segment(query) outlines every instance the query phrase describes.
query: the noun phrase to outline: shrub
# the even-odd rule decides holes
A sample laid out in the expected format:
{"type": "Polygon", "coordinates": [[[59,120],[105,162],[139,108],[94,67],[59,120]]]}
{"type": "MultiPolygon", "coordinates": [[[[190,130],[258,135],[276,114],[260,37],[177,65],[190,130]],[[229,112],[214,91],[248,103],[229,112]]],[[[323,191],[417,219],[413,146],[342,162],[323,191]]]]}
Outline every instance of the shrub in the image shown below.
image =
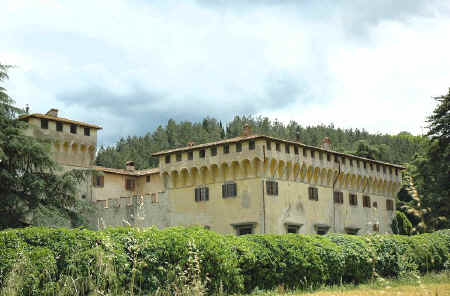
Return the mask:
{"type": "Polygon", "coordinates": [[[40,227],[0,231],[0,283],[2,295],[85,295],[90,293],[119,295],[129,293],[136,295],[180,289],[184,289],[184,294],[208,292],[213,293],[222,291],[229,294],[247,292],[257,289],[272,289],[278,286],[297,288],[339,283],[357,283],[366,281],[375,275],[386,277],[398,277],[410,272],[439,271],[449,267],[450,231],[446,230],[433,233],[413,236],[389,235],[375,235],[355,236],[340,234],[331,234],[326,236],[289,234],[285,235],[249,235],[240,237],[218,234],[199,227],[175,227],[162,230],[154,229],[112,228],[97,232],[77,229],[53,229],[40,227]]]}
{"type": "Polygon", "coordinates": [[[410,235],[412,230],[412,224],[403,212],[399,211],[396,211],[396,214],[392,222],[391,227],[394,234],[406,235],[410,235]]]}

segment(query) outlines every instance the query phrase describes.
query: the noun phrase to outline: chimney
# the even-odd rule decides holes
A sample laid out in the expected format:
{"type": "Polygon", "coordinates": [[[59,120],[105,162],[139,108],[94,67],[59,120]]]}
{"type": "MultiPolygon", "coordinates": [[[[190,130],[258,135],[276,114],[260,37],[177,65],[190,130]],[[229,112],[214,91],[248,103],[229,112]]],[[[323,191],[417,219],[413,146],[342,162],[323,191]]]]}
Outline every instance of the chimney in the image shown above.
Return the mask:
{"type": "Polygon", "coordinates": [[[251,135],[251,129],[249,125],[247,124],[245,124],[243,128],[242,135],[242,136],[247,137],[251,135]]]}
{"type": "Polygon", "coordinates": [[[46,114],[48,116],[54,117],[58,117],[58,109],[53,108],[49,110],[46,114]]]}
{"type": "Polygon", "coordinates": [[[25,111],[26,114],[29,114],[29,111],[30,109],[28,104],[26,104],[25,111]]]}
{"type": "Polygon", "coordinates": [[[331,150],[331,142],[329,138],[327,137],[325,137],[322,142],[321,148],[328,150],[331,150]]]}
{"type": "Polygon", "coordinates": [[[189,142],[187,143],[188,147],[192,147],[196,144],[193,142],[189,142]]]}
{"type": "Polygon", "coordinates": [[[129,171],[134,171],[135,169],[135,165],[134,161],[127,161],[126,164],[126,170],[129,171]]]}

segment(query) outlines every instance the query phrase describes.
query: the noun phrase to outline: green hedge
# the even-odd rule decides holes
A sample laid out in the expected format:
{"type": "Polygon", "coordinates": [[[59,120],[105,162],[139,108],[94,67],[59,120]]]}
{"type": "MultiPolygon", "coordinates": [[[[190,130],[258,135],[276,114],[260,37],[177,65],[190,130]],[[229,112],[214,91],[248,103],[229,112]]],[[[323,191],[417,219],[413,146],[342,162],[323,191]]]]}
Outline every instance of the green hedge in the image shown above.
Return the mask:
{"type": "Polygon", "coordinates": [[[269,289],[282,285],[288,288],[299,288],[327,284],[364,282],[374,276],[397,277],[410,272],[439,271],[449,266],[450,230],[414,236],[388,235],[375,235],[355,236],[339,234],[331,234],[326,236],[308,235],[250,235],[238,237],[221,235],[198,227],[175,227],[161,230],[150,228],[143,230],[131,228],[113,228],[98,232],[94,231],[74,229],[30,228],[0,231],[0,286],[4,295],[8,295],[11,288],[23,295],[84,295],[95,289],[115,294],[133,290],[136,294],[149,292],[181,282],[187,285],[195,281],[195,274],[206,284],[206,289],[211,292],[222,290],[227,293],[249,292],[256,288],[269,289]]]}

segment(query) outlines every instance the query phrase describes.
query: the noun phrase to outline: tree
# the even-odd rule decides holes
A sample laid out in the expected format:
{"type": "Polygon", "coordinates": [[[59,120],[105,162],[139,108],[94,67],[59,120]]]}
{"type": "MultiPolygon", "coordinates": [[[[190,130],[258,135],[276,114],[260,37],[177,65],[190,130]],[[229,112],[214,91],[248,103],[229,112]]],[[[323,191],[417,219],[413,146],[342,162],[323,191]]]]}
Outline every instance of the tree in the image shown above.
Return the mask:
{"type": "MultiPolygon", "coordinates": [[[[25,135],[26,123],[17,119],[20,110],[13,106],[14,102],[7,94],[5,89],[1,87],[0,92],[0,228],[25,226],[30,224],[33,212],[40,207],[56,210],[70,217],[76,217],[75,210],[77,206],[76,198],[77,186],[85,177],[86,173],[79,171],[73,171],[59,175],[57,165],[50,157],[45,143],[40,142],[33,138],[25,135]]],[[[0,82],[8,78],[7,71],[9,67],[0,64],[0,82]]]]}

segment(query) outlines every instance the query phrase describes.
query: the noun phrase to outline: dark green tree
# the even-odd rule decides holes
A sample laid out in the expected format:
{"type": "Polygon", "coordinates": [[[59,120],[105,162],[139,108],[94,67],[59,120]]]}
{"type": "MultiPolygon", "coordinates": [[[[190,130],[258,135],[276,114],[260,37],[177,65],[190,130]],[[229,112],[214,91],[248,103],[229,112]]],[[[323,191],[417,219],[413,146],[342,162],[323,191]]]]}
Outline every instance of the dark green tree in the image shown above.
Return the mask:
{"type": "MultiPolygon", "coordinates": [[[[85,177],[85,172],[75,171],[62,174],[58,172],[58,168],[55,162],[50,158],[46,144],[39,142],[35,139],[25,135],[26,123],[17,119],[20,110],[13,106],[14,102],[7,94],[5,89],[1,86],[0,91],[0,228],[25,226],[31,223],[34,211],[40,207],[43,207],[57,211],[69,217],[77,220],[77,215],[73,212],[77,207],[76,196],[77,186],[85,177]]],[[[8,78],[7,72],[8,66],[0,65],[0,83],[8,78]]]]}

